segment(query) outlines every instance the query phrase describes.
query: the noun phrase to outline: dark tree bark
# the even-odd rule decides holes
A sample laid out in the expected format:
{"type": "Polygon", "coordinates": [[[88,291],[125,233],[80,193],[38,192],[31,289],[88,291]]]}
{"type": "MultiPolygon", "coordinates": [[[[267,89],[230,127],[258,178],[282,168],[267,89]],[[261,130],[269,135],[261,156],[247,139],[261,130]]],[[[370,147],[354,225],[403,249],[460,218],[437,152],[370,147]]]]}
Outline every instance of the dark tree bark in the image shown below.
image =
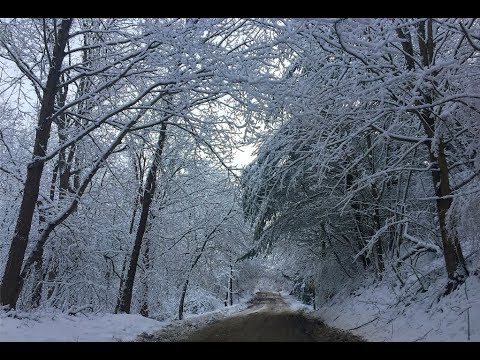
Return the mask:
{"type": "Polygon", "coordinates": [[[66,19],[61,22],[57,35],[52,57],[52,62],[47,79],[47,81],[41,102],[41,105],[35,137],[32,162],[28,165],[22,200],[14,234],[10,248],[6,265],[0,288],[0,304],[9,306],[14,308],[18,299],[19,293],[20,274],[25,254],[32,222],[33,216],[39,193],[40,182],[44,166],[44,161],[37,159],[45,156],[50,135],[53,118],[55,99],[60,78],[61,71],[61,67],[65,54],[64,50],[69,37],[69,31],[72,23],[72,19],[66,19]]]}
{"type": "MultiPolygon", "coordinates": [[[[432,149],[432,141],[425,142],[428,148],[430,162],[433,166],[432,175],[433,186],[435,190],[437,213],[442,241],[444,258],[446,266],[448,281],[446,291],[447,294],[456,289],[457,286],[463,282],[468,274],[465,261],[458,238],[455,233],[449,232],[447,226],[446,215],[452,203],[451,194],[451,188],[449,182],[449,169],[445,151],[444,139],[440,138],[436,149],[432,149]]],[[[427,67],[433,64],[434,46],[432,20],[429,19],[420,23],[418,27],[418,40],[423,66],[427,67]]],[[[426,133],[430,139],[434,139],[435,133],[436,119],[429,109],[425,109],[417,113],[426,133]]],[[[424,95],[425,103],[429,104],[433,103],[434,97],[433,92],[429,92],[424,95]]]]}
{"type": "MultiPolygon", "coordinates": [[[[128,256],[129,255],[125,254],[122,266],[121,276],[120,280],[119,289],[123,289],[124,285],[125,274],[127,269],[128,257],[128,256]]],[[[122,294],[119,294],[114,312],[117,313],[119,312],[120,302],[120,295],[122,294]]]]}
{"type": "Polygon", "coordinates": [[[448,231],[446,217],[452,203],[452,198],[447,197],[451,194],[451,188],[449,182],[449,171],[445,153],[444,144],[442,139],[437,146],[438,156],[433,153],[429,146],[429,152],[430,162],[439,166],[432,173],[432,177],[433,185],[435,190],[437,214],[440,230],[444,257],[448,279],[446,294],[451,292],[464,281],[468,273],[465,261],[459,240],[455,233],[448,231]]]}
{"type": "MultiPolygon", "coordinates": [[[[60,173],[59,182],[59,202],[65,197],[66,193],[70,191],[69,185],[71,162],[74,149],[72,148],[67,161],[66,153],[66,149],[63,149],[59,152],[57,164],[55,166],[50,189],[50,199],[53,203],[55,196],[56,180],[59,172],[60,173]]],[[[36,261],[34,269],[34,290],[32,294],[32,307],[38,307],[40,303],[43,286],[47,276],[48,269],[43,269],[43,256],[36,261]]],[[[63,145],[66,141],[65,129],[67,128],[67,120],[65,114],[62,114],[57,117],[56,121],[54,121],[57,127],[59,145],[63,145]]],[[[68,86],[64,86],[58,93],[57,106],[62,108],[65,104],[68,92],[68,86]]],[[[40,216],[40,236],[43,230],[43,225],[46,221],[45,216],[40,216]]]]}
{"type": "MultiPolygon", "coordinates": [[[[449,182],[449,169],[445,149],[444,139],[440,138],[435,150],[432,146],[432,140],[435,136],[436,122],[435,116],[428,107],[416,113],[429,140],[425,142],[429,155],[429,160],[432,166],[432,180],[436,198],[436,202],[437,214],[442,242],[443,251],[448,280],[446,294],[452,291],[466,279],[468,272],[460,243],[455,233],[448,231],[446,217],[448,211],[452,203],[451,194],[451,188],[449,182]]],[[[432,19],[420,22],[417,26],[417,36],[418,44],[422,66],[427,67],[431,66],[434,62],[434,51],[435,43],[433,37],[432,19]]],[[[416,62],[412,61],[414,55],[411,36],[397,32],[402,41],[402,45],[407,54],[405,56],[408,70],[414,70],[416,62]]],[[[415,105],[428,104],[433,104],[435,94],[431,91],[425,93],[421,102],[417,100],[415,105]]]]}
{"type": "Polygon", "coordinates": [[[142,184],[144,176],[145,166],[146,160],[142,150],[141,154],[136,152],[134,162],[135,177],[138,183],[137,193],[135,197],[132,215],[130,223],[129,232],[131,234],[133,233],[134,225],[138,209],[138,205],[142,203],[142,192],[143,184],[142,184]]]}
{"type": "Polygon", "coordinates": [[[184,307],[184,303],[188,287],[189,281],[189,279],[187,278],[182,289],[179,305],[178,319],[181,320],[183,319],[184,307]]]}
{"type": "MultiPolygon", "coordinates": [[[[136,195],[134,201],[133,210],[130,222],[129,230],[129,234],[133,233],[136,216],[138,209],[138,205],[142,203],[142,179],[144,178],[145,158],[143,153],[136,153],[134,159],[134,163],[135,177],[138,182],[138,187],[136,195]]],[[[121,291],[124,287],[125,277],[127,269],[128,255],[125,255],[123,262],[120,281],[119,288],[120,290],[115,309],[115,313],[118,313],[121,303],[120,301],[121,291]]]]}
{"type": "MultiPolygon", "coordinates": [[[[375,181],[373,181],[370,187],[370,191],[373,199],[374,207],[373,219],[375,232],[379,231],[381,227],[381,221],[379,205],[380,195],[377,188],[375,181]]],[[[374,256],[376,264],[376,269],[379,277],[381,277],[384,270],[383,250],[382,239],[380,238],[375,242],[374,251],[374,256]]],[[[369,160],[371,172],[372,176],[376,171],[375,160],[373,155],[374,153],[372,149],[371,151],[367,156],[369,160]]],[[[366,138],[367,148],[371,150],[372,144],[371,139],[371,135],[367,134],[366,138]]]]}
{"type": "Polygon", "coordinates": [[[228,279],[228,285],[225,298],[224,303],[227,308],[228,305],[232,306],[233,304],[233,266],[230,258],[230,271],[228,279]]]}
{"type": "Polygon", "coordinates": [[[150,259],[149,252],[150,248],[149,245],[149,241],[147,240],[145,244],[144,259],[144,271],[143,284],[142,303],[140,309],[140,314],[143,316],[148,317],[149,312],[148,299],[148,274],[150,266],[150,259]]]}
{"type": "MultiPolygon", "coordinates": [[[[75,156],[76,146],[75,144],[70,147],[67,156],[67,149],[63,148],[58,152],[58,159],[53,172],[50,190],[50,200],[53,202],[55,198],[55,194],[57,179],[59,176],[58,193],[58,198],[59,202],[66,198],[67,194],[77,191],[79,187],[79,173],[75,172],[75,184],[72,189],[70,186],[70,180],[72,173],[72,168],[73,162],[77,160],[75,156]]],[[[35,274],[38,278],[38,283],[36,283],[32,297],[32,307],[38,307],[40,303],[43,286],[47,279],[50,283],[54,281],[57,273],[55,269],[49,269],[50,263],[43,271],[43,254],[35,263],[35,274]]],[[[67,116],[64,112],[57,117],[55,124],[57,125],[58,139],[58,143],[61,147],[65,144],[68,138],[65,132],[68,126],[67,116]]],[[[58,91],[57,107],[61,108],[65,105],[69,89],[67,84],[58,91]]],[[[91,84],[86,82],[85,78],[82,78],[77,96],[83,96],[91,84]]],[[[50,286],[47,293],[47,300],[52,296],[54,287],[50,286]]],[[[88,54],[86,50],[83,51],[83,62],[87,61],[88,54]]],[[[80,106],[80,114],[86,113],[84,106],[80,106]]],[[[87,45],[86,37],[84,37],[84,46],[87,45]]],[[[44,229],[40,228],[40,236],[44,229]]],[[[64,75],[61,82],[65,81],[64,75]]],[[[45,222],[46,218],[42,218],[43,222],[45,222]]]]}
{"type": "Polygon", "coordinates": [[[160,133],[155,151],[153,160],[148,172],[143,193],[142,206],[141,212],[134,245],[130,261],[129,268],[126,279],[119,298],[118,312],[130,313],[134,281],[141,247],[147,224],[150,207],[155,193],[156,185],[156,176],[157,170],[162,154],[166,136],[166,123],[164,122],[161,127],[160,133]]]}
{"type": "Polygon", "coordinates": [[[233,304],[233,268],[232,264],[230,264],[230,268],[229,285],[229,303],[231,307],[233,304]]]}
{"type": "Polygon", "coordinates": [[[226,307],[228,306],[228,301],[229,293],[227,289],[224,301],[225,308],[226,307]]]}

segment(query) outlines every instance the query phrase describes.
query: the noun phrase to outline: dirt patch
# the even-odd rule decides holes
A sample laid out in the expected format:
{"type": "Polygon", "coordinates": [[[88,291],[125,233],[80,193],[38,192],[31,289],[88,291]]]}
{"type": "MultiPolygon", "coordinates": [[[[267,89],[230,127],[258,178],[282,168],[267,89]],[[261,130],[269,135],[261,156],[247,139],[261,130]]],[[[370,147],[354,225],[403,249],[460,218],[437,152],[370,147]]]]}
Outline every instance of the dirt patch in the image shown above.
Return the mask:
{"type": "MultiPolygon", "coordinates": [[[[177,341],[200,342],[301,342],[356,342],[365,340],[352,334],[336,329],[328,327],[319,320],[309,316],[302,312],[289,310],[288,306],[279,294],[258,292],[249,303],[248,308],[234,315],[215,319],[201,328],[190,328],[189,332],[183,332],[183,336],[174,338],[168,336],[169,330],[165,329],[161,332],[145,337],[139,341],[177,341]]],[[[188,323],[184,322],[183,326],[188,327],[188,323]]]]}
{"type": "Polygon", "coordinates": [[[183,341],[191,334],[198,330],[212,325],[232,315],[220,313],[214,313],[216,314],[201,315],[192,319],[176,320],[159,330],[152,333],[142,333],[137,337],[136,341],[143,342],[176,342],[183,341]]]}
{"type": "Polygon", "coordinates": [[[361,339],[347,333],[327,327],[319,321],[307,318],[305,315],[299,312],[281,312],[275,313],[262,311],[241,316],[236,316],[222,320],[212,325],[199,330],[195,332],[183,341],[202,342],[220,341],[223,342],[288,342],[324,342],[335,341],[339,342],[354,341],[361,341],[361,339]]]}

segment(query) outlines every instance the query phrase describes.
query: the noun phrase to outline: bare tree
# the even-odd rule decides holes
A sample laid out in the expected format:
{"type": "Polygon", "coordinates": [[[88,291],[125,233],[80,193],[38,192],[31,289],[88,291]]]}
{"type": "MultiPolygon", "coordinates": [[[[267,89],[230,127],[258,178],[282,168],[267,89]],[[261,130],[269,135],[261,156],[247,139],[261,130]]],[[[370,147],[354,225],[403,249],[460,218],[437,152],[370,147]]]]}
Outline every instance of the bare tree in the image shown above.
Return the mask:
{"type": "MultiPolygon", "coordinates": [[[[62,63],[65,56],[65,49],[69,36],[72,19],[66,19],[61,21],[55,34],[55,42],[53,47],[51,64],[42,97],[33,149],[33,156],[32,161],[27,168],[27,176],[25,181],[22,201],[15,230],[15,234],[10,247],[9,255],[2,280],[0,291],[0,303],[14,307],[18,298],[19,290],[19,276],[28,241],[33,215],[38,198],[40,183],[44,165],[44,161],[38,161],[37,158],[42,158],[46,155],[55,109],[55,98],[60,81],[62,63]]],[[[23,67],[23,63],[18,59],[18,65],[23,67]]],[[[11,48],[6,45],[7,51],[11,48]]],[[[57,28],[56,21],[53,26],[57,28]]]]}

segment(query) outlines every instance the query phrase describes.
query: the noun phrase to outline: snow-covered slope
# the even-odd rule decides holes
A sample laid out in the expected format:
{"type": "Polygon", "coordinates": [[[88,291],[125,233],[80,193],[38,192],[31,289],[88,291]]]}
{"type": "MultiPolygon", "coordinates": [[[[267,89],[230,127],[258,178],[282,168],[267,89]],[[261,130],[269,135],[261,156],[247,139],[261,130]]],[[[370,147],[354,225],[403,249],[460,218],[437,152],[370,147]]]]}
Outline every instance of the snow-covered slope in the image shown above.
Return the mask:
{"type": "Polygon", "coordinates": [[[0,341],[27,341],[31,342],[64,341],[72,342],[83,341],[93,341],[97,342],[104,341],[127,341],[132,340],[140,333],[145,331],[148,332],[158,329],[165,325],[165,322],[161,322],[138,315],[122,314],[104,314],[98,315],[86,314],[88,315],[79,314],[72,316],[63,314],[41,313],[18,314],[17,317],[6,316],[5,312],[0,312],[0,341]]]}
{"type": "Polygon", "coordinates": [[[405,296],[402,302],[399,289],[389,287],[386,282],[375,285],[365,286],[352,293],[345,291],[338,294],[329,302],[320,308],[316,313],[326,324],[346,330],[352,330],[353,333],[371,341],[480,341],[480,278],[471,275],[464,284],[451,294],[444,297],[440,296],[445,284],[445,277],[440,277],[430,285],[427,291],[405,296]]]}

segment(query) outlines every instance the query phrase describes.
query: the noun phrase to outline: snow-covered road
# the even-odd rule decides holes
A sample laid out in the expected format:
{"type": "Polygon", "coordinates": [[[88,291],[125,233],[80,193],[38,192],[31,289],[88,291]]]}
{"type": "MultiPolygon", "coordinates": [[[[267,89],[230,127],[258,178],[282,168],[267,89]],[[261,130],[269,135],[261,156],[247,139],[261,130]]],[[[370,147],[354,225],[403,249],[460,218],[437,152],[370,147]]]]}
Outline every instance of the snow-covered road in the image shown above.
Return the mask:
{"type": "Polygon", "coordinates": [[[184,320],[159,321],[138,315],[120,314],[95,314],[79,312],[75,315],[68,315],[58,312],[32,312],[0,311],[0,341],[17,342],[101,342],[124,341],[233,341],[263,341],[267,340],[288,341],[318,341],[317,335],[322,332],[324,340],[351,340],[343,337],[342,333],[328,328],[317,319],[309,317],[310,307],[302,304],[286,294],[260,292],[249,301],[245,300],[236,305],[197,315],[187,315],[184,320]]]}
{"type": "Polygon", "coordinates": [[[227,342],[246,341],[250,342],[275,341],[285,342],[328,341],[361,341],[360,338],[324,325],[319,319],[307,316],[301,309],[291,309],[279,293],[258,292],[249,303],[248,308],[235,314],[217,320],[199,329],[195,329],[189,332],[178,332],[179,328],[169,331],[163,331],[141,338],[146,341],[169,341],[173,340],[182,341],[205,342],[214,341],[227,342]]]}

